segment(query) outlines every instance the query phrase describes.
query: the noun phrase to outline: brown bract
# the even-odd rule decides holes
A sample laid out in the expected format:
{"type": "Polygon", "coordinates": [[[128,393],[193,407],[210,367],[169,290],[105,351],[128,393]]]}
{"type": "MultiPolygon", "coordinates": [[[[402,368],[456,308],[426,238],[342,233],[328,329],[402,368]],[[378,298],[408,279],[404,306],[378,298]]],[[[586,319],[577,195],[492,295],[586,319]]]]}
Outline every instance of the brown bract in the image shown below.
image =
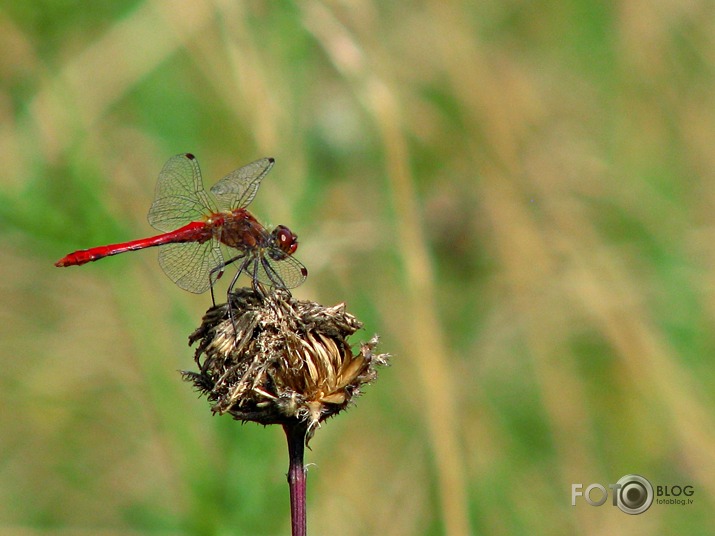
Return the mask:
{"type": "Polygon", "coordinates": [[[322,421],[346,408],[353,398],[359,395],[362,387],[377,377],[376,365],[386,365],[389,355],[373,353],[378,341],[377,336],[365,343],[354,353],[346,339],[363,325],[352,315],[346,312],[344,303],[328,308],[313,302],[294,300],[288,291],[276,290],[265,296],[247,288],[243,288],[232,294],[232,322],[227,304],[219,305],[208,310],[200,327],[189,337],[190,344],[200,341],[194,357],[200,372],[182,372],[184,378],[194,384],[212,402],[211,411],[221,414],[228,413],[238,420],[264,424],[287,424],[301,422],[307,425],[307,441],[322,421]]]}

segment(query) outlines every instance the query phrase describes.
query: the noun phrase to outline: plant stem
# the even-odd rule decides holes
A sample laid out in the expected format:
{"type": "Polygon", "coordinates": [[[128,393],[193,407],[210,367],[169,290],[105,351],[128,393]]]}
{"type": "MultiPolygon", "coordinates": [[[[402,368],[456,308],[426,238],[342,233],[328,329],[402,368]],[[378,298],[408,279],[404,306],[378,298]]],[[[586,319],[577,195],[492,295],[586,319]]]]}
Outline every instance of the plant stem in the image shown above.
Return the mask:
{"type": "Polygon", "coordinates": [[[289,468],[287,476],[290,490],[291,518],[292,536],[306,536],[307,532],[306,499],[306,473],[304,465],[304,453],[307,428],[305,423],[296,421],[290,424],[284,424],[283,427],[287,437],[289,454],[289,468]]]}

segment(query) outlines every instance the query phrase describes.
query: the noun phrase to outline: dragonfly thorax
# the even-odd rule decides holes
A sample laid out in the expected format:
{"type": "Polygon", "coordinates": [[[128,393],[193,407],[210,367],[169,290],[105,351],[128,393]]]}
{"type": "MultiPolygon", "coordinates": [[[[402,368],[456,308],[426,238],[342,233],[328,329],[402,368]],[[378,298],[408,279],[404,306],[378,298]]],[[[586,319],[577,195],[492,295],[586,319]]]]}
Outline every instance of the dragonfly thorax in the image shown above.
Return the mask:
{"type": "Polygon", "coordinates": [[[269,235],[263,226],[258,222],[254,216],[244,209],[237,209],[237,210],[221,213],[213,224],[215,234],[222,243],[229,247],[245,250],[251,250],[257,247],[264,247],[269,239],[269,235]]]}

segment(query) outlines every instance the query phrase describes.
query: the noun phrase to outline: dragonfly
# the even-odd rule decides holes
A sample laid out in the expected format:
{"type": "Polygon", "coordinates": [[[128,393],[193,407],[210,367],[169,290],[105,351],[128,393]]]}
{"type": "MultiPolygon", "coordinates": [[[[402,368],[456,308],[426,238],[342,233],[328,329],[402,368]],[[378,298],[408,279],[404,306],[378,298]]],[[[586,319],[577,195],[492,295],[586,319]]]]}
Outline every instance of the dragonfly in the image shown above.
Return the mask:
{"type": "Polygon", "coordinates": [[[160,246],[159,263],[166,275],[181,288],[190,292],[200,294],[210,289],[212,301],[216,305],[213,287],[229,265],[236,265],[238,269],[228,288],[229,297],[241,274],[245,272],[252,280],[254,289],[260,289],[260,285],[290,290],[303,283],[307,276],[307,268],[293,256],[298,246],[297,236],[287,226],[279,225],[269,231],[246,208],[254,198],[262,181],[274,164],[274,158],[262,158],[231,172],[206,191],[197,159],[193,154],[185,153],[174,156],[167,161],[158,177],[154,200],[148,212],[148,222],[162,234],[136,240],[75,251],[57,261],[54,266],[61,267],[81,265],[110,256],[130,251],[160,246]]]}

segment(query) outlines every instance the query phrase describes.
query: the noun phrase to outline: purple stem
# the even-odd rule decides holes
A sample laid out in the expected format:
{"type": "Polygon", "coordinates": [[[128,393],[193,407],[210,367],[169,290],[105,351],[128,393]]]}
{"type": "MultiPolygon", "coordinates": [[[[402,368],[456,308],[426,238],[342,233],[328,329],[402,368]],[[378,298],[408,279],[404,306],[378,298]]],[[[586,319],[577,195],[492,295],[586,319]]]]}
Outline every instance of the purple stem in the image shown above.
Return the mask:
{"type": "Polygon", "coordinates": [[[291,518],[292,536],[306,536],[307,532],[306,499],[306,472],[304,466],[304,454],[307,429],[305,423],[297,422],[282,425],[287,436],[289,455],[289,468],[287,476],[290,490],[291,518]]]}

